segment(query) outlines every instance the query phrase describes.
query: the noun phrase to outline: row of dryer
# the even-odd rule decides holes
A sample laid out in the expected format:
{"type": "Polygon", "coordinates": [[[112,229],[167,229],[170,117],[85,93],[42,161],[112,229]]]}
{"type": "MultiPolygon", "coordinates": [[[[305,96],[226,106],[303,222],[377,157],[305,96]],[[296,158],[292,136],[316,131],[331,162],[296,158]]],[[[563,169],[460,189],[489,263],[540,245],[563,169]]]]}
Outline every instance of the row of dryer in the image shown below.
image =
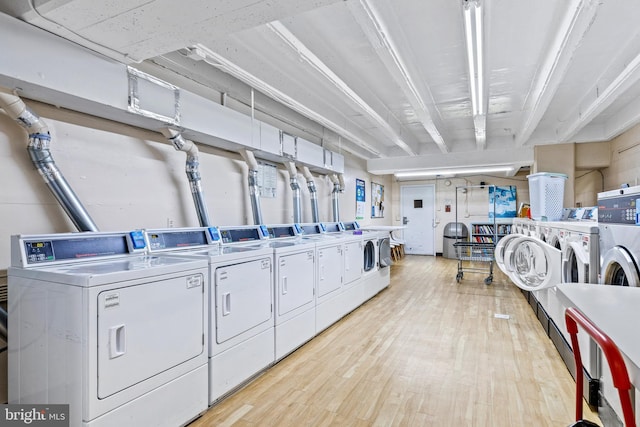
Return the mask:
{"type": "Polygon", "coordinates": [[[12,264],[8,272],[9,300],[9,403],[70,404],[70,425],[95,426],[132,425],[183,425],[382,290],[389,282],[388,234],[347,230],[343,223],[150,230],[118,233],[75,233],[12,237],[12,264]]]}

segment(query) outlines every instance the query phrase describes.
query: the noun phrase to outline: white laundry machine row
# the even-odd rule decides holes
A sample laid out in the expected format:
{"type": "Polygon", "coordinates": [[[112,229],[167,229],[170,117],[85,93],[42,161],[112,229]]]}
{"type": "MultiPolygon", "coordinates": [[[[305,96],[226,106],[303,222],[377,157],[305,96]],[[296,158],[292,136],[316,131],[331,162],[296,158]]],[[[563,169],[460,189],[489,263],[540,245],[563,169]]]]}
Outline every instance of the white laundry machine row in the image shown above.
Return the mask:
{"type": "Polygon", "coordinates": [[[158,426],[184,425],[208,408],[207,353],[209,330],[207,309],[209,272],[205,260],[188,257],[146,255],[143,233],[90,233],[11,236],[12,264],[8,271],[9,403],[24,404],[69,404],[69,424],[75,426],[151,425],[158,426]]]}
{"type": "MultiPolygon", "coordinates": [[[[621,189],[598,193],[598,225],[600,233],[600,257],[601,261],[600,278],[600,284],[627,287],[640,287],[640,209],[638,203],[640,199],[640,186],[621,189]]],[[[599,410],[603,422],[613,426],[616,419],[622,419],[622,410],[608,369],[603,368],[601,378],[601,406],[599,410]]],[[[640,394],[636,391],[635,411],[638,413],[640,394]]],[[[634,385],[636,389],[640,389],[640,384],[634,379],[634,385]]]]}
{"type": "MultiPolygon", "coordinates": [[[[553,342],[568,368],[575,378],[576,370],[569,338],[564,321],[564,308],[557,294],[556,284],[563,283],[563,265],[568,265],[564,260],[563,256],[565,252],[547,243],[536,237],[516,234],[511,234],[502,238],[496,246],[495,257],[497,266],[520,288],[528,291],[527,298],[543,328],[553,342]]],[[[597,406],[598,398],[599,352],[594,342],[585,334],[578,334],[585,368],[584,374],[584,395],[590,405],[597,406]]]]}
{"type": "Polygon", "coordinates": [[[269,237],[266,226],[239,226],[235,227],[145,230],[149,251],[206,260],[209,270],[208,293],[209,297],[207,306],[209,331],[208,364],[208,404],[213,404],[274,363],[275,359],[275,337],[273,248],[263,244],[269,237]]]}

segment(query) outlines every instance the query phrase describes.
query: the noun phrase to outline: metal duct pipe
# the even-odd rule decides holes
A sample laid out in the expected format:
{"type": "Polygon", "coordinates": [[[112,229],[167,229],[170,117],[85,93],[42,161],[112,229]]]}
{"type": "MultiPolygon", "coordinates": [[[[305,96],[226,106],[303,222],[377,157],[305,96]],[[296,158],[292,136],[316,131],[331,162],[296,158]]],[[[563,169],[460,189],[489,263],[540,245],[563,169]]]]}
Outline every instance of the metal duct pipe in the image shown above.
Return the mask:
{"type": "Polygon", "coordinates": [[[8,324],[8,315],[6,311],[1,307],[0,308],[0,338],[6,342],[8,342],[7,338],[8,336],[7,326],[8,324]]]}
{"type": "Polygon", "coordinates": [[[161,132],[173,145],[176,150],[185,152],[187,154],[185,170],[188,179],[200,226],[207,227],[212,225],[210,220],[201,185],[201,176],[199,170],[199,159],[198,157],[199,151],[197,147],[192,141],[184,139],[180,133],[170,128],[162,128],[161,132]]]}
{"type": "Polygon", "coordinates": [[[293,217],[294,223],[302,223],[301,212],[300,187],[298,181],[297,174],[297,170],[294,162],[286,162],[285,165],[289,173],[290,179],[290,186],[293,192],[293,217]]]}
{"type": "Polygon", "coordinates": [[[306,165],[302,169],[303,174],[307,182],[307,186],[310,194],[311,205],[312,217],[312,223],[318,223],[319,221],[318,207],[317,192],[315,184],[314,178],[306,165]]]}
{"type": "Polygon", "coordinates": [[[97,227],[84,207],[79,200],[58,168],[50,153],[50,144],[51,138],[48,128],[41,118],[28,108],[20,98],[12,94],[0,91],[0,105],[8,115],[27,131],[29,136],[29,143],[27,148],[32,162],[61,206],[79,231],[98,231],[97,227]]]}
{"type": "Polygon", "coordinates": [[[335,174],[331,174],[329,177],[333,184],[332,197],[333,219],[334,222],[340,222],[339,207],[339,199],[338,194],[343,191],[341,187],[339,177],[335,174]]]}
{"type": "Polygon", "coordinates": [[[255,225],[263,224],[261,210],[259,195],[258,178],[258,165],[253,152],[243,149],[239,152],[249,167],[248,182],[253,215],[255,225]]]}

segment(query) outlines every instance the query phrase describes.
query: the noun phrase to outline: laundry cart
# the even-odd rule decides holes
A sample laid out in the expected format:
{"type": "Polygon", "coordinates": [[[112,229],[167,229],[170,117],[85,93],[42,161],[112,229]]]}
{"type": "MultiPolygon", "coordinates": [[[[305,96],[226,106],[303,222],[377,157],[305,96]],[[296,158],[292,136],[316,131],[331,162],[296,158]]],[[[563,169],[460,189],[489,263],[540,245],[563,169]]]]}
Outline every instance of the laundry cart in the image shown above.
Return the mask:
{"type": "MultiPolygon", "coordinates": [[[[459,282],[463,279],[465,272],[474,273],[486,273],[487,275],[484,280],[485,285],[490,285],[493,280],[493,269],[495,246],[498,239],[497,228],[495,222],[495,197],[493,203],[493,214],[492,216],[494,223],[492,228],[493,236],[485,241],[460,241],[453,243],[453,245],[458,262],[457,268],[456,281],[459,282]]],[[[475,188],[482,188],[493,187],[495,192],[495,186],[489,185],[484,185],[480,186],[460,186],[456,187],[456,217],[455,222],[458,223],[458,195],[463,193],[466,197],[468,190],[475,188]]]]}

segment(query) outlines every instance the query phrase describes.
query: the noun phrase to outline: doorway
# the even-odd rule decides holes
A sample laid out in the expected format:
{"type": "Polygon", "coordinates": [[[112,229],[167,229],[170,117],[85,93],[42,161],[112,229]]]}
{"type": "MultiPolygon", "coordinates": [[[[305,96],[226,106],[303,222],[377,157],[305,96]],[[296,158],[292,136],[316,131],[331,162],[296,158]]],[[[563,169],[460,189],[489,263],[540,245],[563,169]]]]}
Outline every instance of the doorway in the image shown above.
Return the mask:
{"type": "Polygon", "coordinates": [[[404,249],[407,254],[424,255],[435,255],[435,240],[434,236],[435,212],[435,185],[406,185],[401,187],[401,209],[402,223],[406,227],[403,231],[404,249]]]}

